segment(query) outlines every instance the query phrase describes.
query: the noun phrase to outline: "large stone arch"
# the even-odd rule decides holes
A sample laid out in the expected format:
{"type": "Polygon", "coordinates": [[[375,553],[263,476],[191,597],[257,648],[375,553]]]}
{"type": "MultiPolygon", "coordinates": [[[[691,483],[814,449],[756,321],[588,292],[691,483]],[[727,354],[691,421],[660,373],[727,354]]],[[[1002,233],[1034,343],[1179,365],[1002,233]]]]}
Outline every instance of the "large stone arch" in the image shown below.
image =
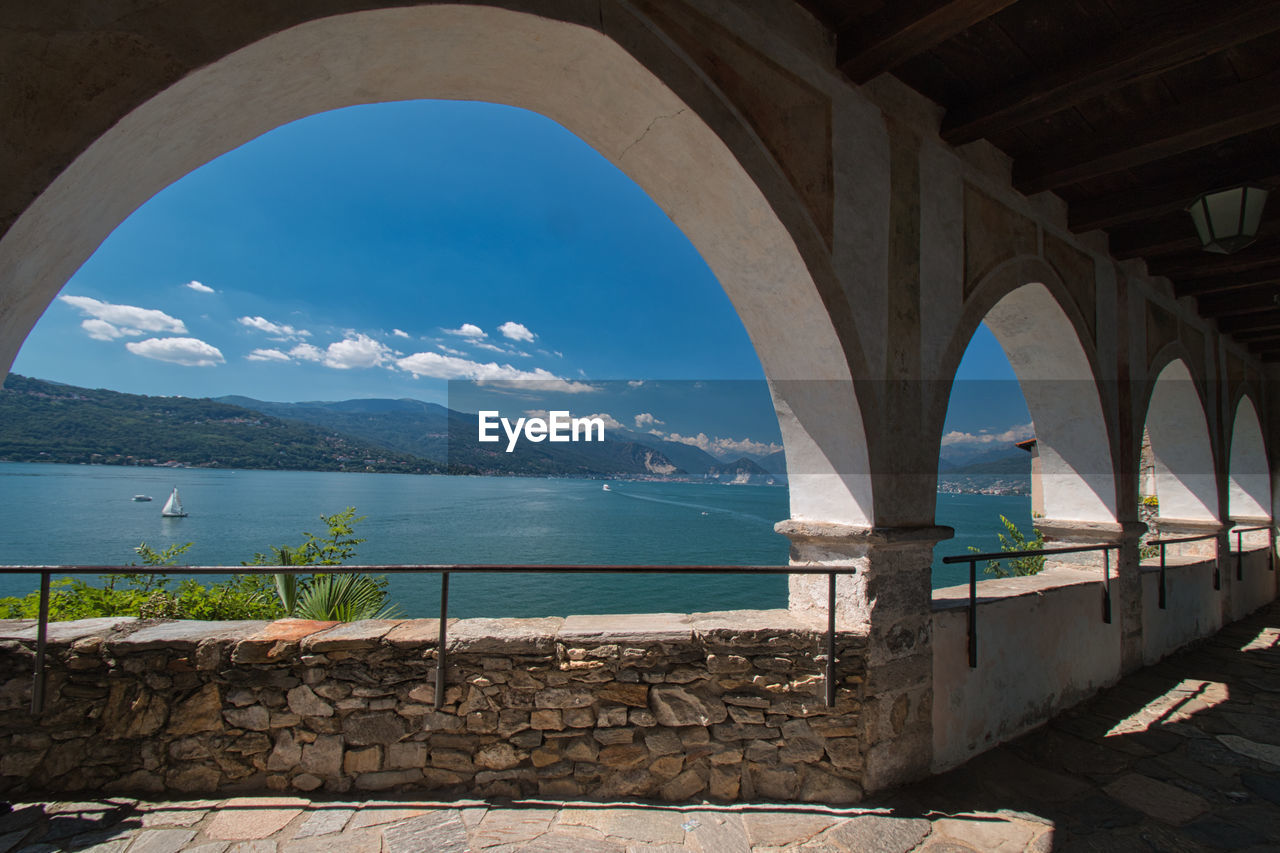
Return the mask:
{"type": "Polygon", "coordinates": [[[1111,435],[1103,405],[1094,354],[1085,344],[1088,327],[1053,267],[1037,257],[1019,257],[1003,263],[980,282],[968,302],[942,367],[944,376],[954,377],[967,345],[980,324],[985,322],[999,342],[1014,371],[1034,422],[1047,525],[1057,522],[1112,523],[1116,522],[1117,494],[1111,435]]]}
{"type": "Polygon", "coordinates": [[[1213,448],[1202,394],[1185,361],[1171,350],[1155,363],[1160,367],[1149,387],[1144,421],[1154,465],[1155,485],[1161,523],[1168,521],[1211,524],[1219,520],[1219,492],[1213,448]]]}
{"type": "Polygon", "coordinates": [[[1244,519],[1270,518],[1272,502],[1269,465],[1264,436],[1256,407],[1249,395],[1243,394],[1234,410],[1230,432],[1231,438],[1228,462],[1228,517],[1244,519]]]}
{"type": "Polygon", "coordinates": [[[862,417],[853,389],[848,355],[858,353],[839,286],[816,247],[821,241],[777,163],[735,110],[675,47],[639,26],[628,31],[628,48],[596,29],[525,13],[483,6],[443,5],[366,11],[313,20],[261,39],[188,74],[132,111],[94,142],[27,208],[0,242],[0,362],[6,371],[25,336],[64,283],[118,223],[156,192],[200,165],[284,123],[323,111],[369,102],[432,98],[490,101],[530,109],[563,124],[635,180],[681,228],[715,273],[745,324],[773,390],[790,469],[792,517],[864,526],[874,517],[862,417]]]}

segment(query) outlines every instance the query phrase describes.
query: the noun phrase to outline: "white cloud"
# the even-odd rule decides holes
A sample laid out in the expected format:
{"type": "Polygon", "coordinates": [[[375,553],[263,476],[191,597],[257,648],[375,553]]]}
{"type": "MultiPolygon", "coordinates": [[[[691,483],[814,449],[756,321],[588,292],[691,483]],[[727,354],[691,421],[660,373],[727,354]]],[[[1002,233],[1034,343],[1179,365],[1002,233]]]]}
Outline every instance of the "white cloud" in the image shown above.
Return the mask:
{"type": "Polygon", "coordinates": [[[418,352],[397,360],[396,364],[403,370],[412,374],[415,378],[424,377],[452,380],[470,380],[484,382],[495,382],[510,381],[530,390],[553,391],[564,393],[583,393],[595,391],[595,387],[583,383],[567,381],[541,368],[530,371],[521,370],[508,365],[500,365],[494,362],[483,363],[460,357],[430,352],[418,352]]]}
{"type": "MultiPolygon", "coordinates": [[[[595,413],[582,416],[571,413],[571,418],[579,418],[592,420],[599,419],[603,424],[606,429],[617,430],[625,429],[625,426],[608,413],[595,413]]],[[[532,409],[523,411],[527,417],[537,417],[545,419],[549,417],[549,412],[545,409],[532,409]]]]}
{"type": "Polygon", "coordinates": [[[91,318],[82,321],[81,325],[91,339],[107,341],[114,340],[124,336],[135,336],[143,334],[139,329],[122,329],[102,320],[95,318],[91,318]]]}
{"type": "Polygon", "coordinates": [[[214,366],[225,361],[221,352],[215,347],[201,340],[188,337],[176,337],[172,338],[151,338],[141,341],[126,343],[126,347],[130,352],[146,358],[188,366],[214,366]]]}
{"type": "Polygon", "coordinates": [[[289,351],[289,355],[302,360],[317,362],[323,360],[325,353],[320,348],[308,343],[302,343],[295,346],[289,351]]]}
{"type": "Polygon", "coordinates": [[[245,359],[252,361],[267,361],[288,362],[292,360],[289,355],[277,349],[254,349],[245,359]]]}
{"type": "Polygon", "coordinates": [[[646,382],[642,380],[632,380],[627,383],[629,387],[634,388],[642,387],[646,382]]]}
{"type": "Polygon", "coordinates": [[[624,425],[618,421],[608,413],[597,413],[584,416],[588,419],[601,419],[607,429],[616,430],[620,430],[625,429],[624,425]]]}
{"type": "Polygon", "coordinates": [[[184,323],[162,311],[106,302],[89,297],[69,295],[62,295],[58,299],[75,308],[91,319],[81,325],[91,337],[100,340],[110,340],[123,336],[135,336],[147,332],[184,334],[188,331],[184,323]]]}
{"type": "Polygon", "coordinates": [[[216,293],[215,289],[195,280],[193,280],[183,285],[183,286],[194,291],[201,293],[216,293]]]}
{"type": "Polygon", "coordinates": [[[259,316],[245,316],[237,319],[241,325],[261,331],[265,333],[274,339],[281,340],[298,339],[310,336],[310,331],[299,329],[287,324],[278,324],[259,316]]]}
{"type": "Polygon", "coordinates": [[[984,430],[977,433],[970,433],[954,430],[947,433],[942,437],[941,443],[943,447],[962,445],[974,446],[992,444],[1010,444],[1030,438],[1034,436],[1034,427],[1032,423],[1013,426],[999,433],[993,433],[984,430]]]}
{"type": "Polygon", "coordinates": [[[758,442],[748,438],[740,439],[722,438],[724,437],[709,438],[704,432],[694,436],[686,436],[676,433],[663,433],[657,430],[650,430],[650,433],[669,441],[680,443],[696,447],[720,459],[730,459],[746,454],[761,456],[770,454],[783,449],[780,444],[758,442]]]}
{"type": "Polygon", "coordinates": [[[437,344],[437,348],[450,355],[466,358],[466,353],[460,350],[449,347],[443,344],[437,344]]]}
{"type": "Polygon", "coordinates": [[[657,418],[649,412],[638,414],[634,416],[634,421],[637,429],[643,429],[647,427],[651,427],[656,425],[665,424],[662,420],[657,418]]]}
{"type": "Polygon", "coordinates": [[[364,334],[349,335],[342,340],[329,344],[324,354],[323,365],[336,369],[366,368],[383,365],[391,358],[391,351],[388,346],[364,334]]]}
{"type": "Polygon", "coordinates": [[[487,334],[479,327],[473,324],[468,323],[464,323],[457,329],[444,329],[443,331],[447,334],[453,335],[475,340],[486,338],[487,334]]]}
{"type": "Polygon", "coordinates": [[[522,324],[508,321],[498,327],[499,331],[507,338],[512,340],[528,342],[533,342],[536,336],[527,327],[522,324]]]}
{"type": "Polygon", "coordinates": [[[486,342],[477,342],[472,343],[474,347],[481,349],[504,354],[508,354],[509,351],[499,346],[486,342]]]}
{"type": "Polygon", "coordinates": [[[411,336],[406,332],[400,329],[396,328],[391,331],[394,336],[405,338],[410,338],[411,336]]]}

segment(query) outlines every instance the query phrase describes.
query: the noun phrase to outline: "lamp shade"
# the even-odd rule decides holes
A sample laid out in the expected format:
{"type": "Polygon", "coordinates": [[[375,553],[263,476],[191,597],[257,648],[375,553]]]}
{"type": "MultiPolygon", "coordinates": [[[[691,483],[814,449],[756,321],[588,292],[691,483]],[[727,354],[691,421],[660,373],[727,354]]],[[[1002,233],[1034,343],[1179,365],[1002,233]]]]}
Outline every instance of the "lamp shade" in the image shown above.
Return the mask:
{"type": "Polygon", "coordinates": [[[1226,254],[1246,247],[1256,239],[1264,205],[1268,197],[1268,190],[1255,185],[1243,185],[1199,195],[1187,209],[1191,216],[1204,248],[1208,251],[1226,254]]]}

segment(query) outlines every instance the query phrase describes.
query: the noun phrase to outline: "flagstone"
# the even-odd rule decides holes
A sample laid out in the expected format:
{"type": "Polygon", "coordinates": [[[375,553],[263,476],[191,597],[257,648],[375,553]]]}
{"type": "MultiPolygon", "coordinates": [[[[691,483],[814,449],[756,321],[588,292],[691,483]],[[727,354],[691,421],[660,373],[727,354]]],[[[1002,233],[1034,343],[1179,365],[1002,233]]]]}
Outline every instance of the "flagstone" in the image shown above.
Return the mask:
{"type": "Polygon", "coordinates": [[[1129,773],[1104,787],[1106,793],[1117,800],[1154,818],[1176,825],[1186,823],[1209,810],[1209,804],[1201,797],[1176,786],[1136,773],[1129,773]]]}
{"type": "Polygon", "coordinates": [[[355,808],[330,808],[320,807],[307,816],[293,836],[298,839],[331,834],[339,832],[356,812],[355,808]]]}
{"type": "Polygon", "coordinates": [[[282,829],[302,812],[302,807],[309,805],[308,801],[297,798],[266,798],[244,797],[227,800],[218,810],[205,832],[210,839],[236,841],[265,839],[282,829]]]}
{"type": "Polygon", "coordinates": [[[833,825],[837,819],[832,816],[790,811],[764,812],[749,811],[744,813],[742,817],[750,843],[756,847],[774,846],[781,847],[791,843],[807,841],[833,825]]]}
{"type": "Polygon", "coordinates": [[[433,853],[465,853],[469,848],[466,829],[455,809],[440,809],[394,824],[383,831],[383,853],[420,853],[429,849],[433,853]]]}
{"type": "Polygon", "coordinates": [[[1280,766],[1280,747],[1270,744],[1260,743],[1238,735],[1222,734],[1215,738],[1229,749],[1237,753],[1274,766],[1280,766]]]}
{"type": "Polygon", "coordinates": [[[195,836],[197,832],[187,829],[158,829],[141,831],[138,835],[129,849],[131,853],[179,853],[195,836]]]}
{"type": "Polygon", "coordinates": [[[347,828],[349,832],[369,827],[397,822],[423,815],[429,811],[425,808],[405,808],[387,807],[383,805],[366,805],[352,818],[347,828]]]}

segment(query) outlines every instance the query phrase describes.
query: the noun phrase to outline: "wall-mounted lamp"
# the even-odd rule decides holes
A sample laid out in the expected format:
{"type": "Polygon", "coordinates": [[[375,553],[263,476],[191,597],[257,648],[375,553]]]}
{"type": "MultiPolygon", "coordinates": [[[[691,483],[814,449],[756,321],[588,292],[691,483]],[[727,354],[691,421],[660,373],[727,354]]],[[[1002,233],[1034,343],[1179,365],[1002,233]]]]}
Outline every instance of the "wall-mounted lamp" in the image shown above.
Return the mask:
{"type": "Polygon", "coordinates": [[[1192,218],[1205,250],[1225,254],[1232,253],[1249,245],[1256,239],[1264,206],[1268,197],[1268,190],[1256,185],[1243,185],[1204,194],[1197,197],[1187,209],[1192,218]]]}

